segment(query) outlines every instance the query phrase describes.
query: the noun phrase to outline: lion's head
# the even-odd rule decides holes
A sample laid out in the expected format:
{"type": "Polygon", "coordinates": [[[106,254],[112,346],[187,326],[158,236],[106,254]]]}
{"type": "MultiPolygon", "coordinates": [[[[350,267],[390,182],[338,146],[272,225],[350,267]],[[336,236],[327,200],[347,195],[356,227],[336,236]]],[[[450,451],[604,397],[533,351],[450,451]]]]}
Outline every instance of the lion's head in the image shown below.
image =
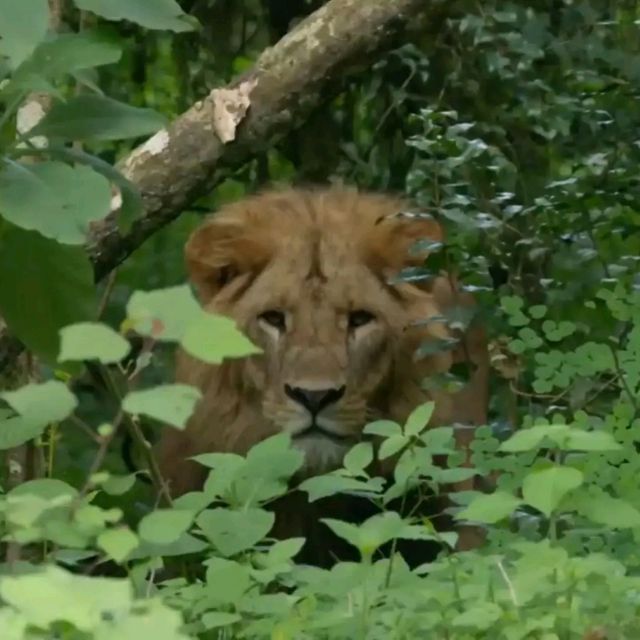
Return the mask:
{"type": "MultiPolygon", "coordinates": [[[[179,492],[195,484],[184,479],[186,471],[172,472],[177,458],[205,451],[232,451],[244,454],[256,441],[285,430],[304,453],[307,473],[325,472],[339,464],[345,452],[359,439],[364,425],[377,417],[403,420],[416,405],[430,399],[422,384],[427,375],[448,370],[455,356],[453,351],[433,349],[431,354],[416,358],[416,349],[424,342],[449,339],[451,332],[443,321],[438,286],[449,290],[444,278],[440,285],[391,281],[404,268],[420,264],[425,254],[415,242],[422,240],[441,241],[441,227],[431,218],[410,213],[406,203],[394,198],[342,189],[277,191],[260,194],[225,207],[194,231],[185,248],[189,273],[205,310],[230,316],[262,351],[260,355],[212,368],[181,354],[178,366],[178,379],[200,387],[204,396],[185,433],[168,432],[160,449],[161,459],[179,492]]],[[[452,413],[451,398],[443,394],[437,396],[434,423],[445,423],[452,413]]]]}

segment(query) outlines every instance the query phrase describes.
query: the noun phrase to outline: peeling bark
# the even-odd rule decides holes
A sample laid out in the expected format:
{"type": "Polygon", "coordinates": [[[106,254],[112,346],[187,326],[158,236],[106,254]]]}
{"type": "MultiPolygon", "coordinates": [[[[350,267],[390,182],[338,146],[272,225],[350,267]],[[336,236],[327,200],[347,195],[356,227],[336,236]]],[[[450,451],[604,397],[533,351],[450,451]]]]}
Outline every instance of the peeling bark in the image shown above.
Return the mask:
{"type": "MultiPolygon", "coordinates": [[[[332,0],[302,21],[276,44],[263,52],[252,70],[223,88],[215,89],[174,121],[167,129],[160,132],[130,154],[119,166],[123,174],[139,188],[145,209],[126,234],[121,234],[113,215],[94,227],[88,248],[99,281],[124,260],[152,234],[176,218],[193,200],[214,187],[232,172],[306,119],[313,109],[333,95],[337,80],[368,66],[373,55],[398,41],[394,39],[404,32],[429,5],[423,0],[332,0]],[[250,104],[246,113],[233,113],[235,129],[231,140],[216,125],[216,104],[220,118],[220,96],[222,91],[246,94],[250,104]]],[[[0,370],[7,364],[6,352],[13,348],[6,339],[0,338],[0,370]]]]}

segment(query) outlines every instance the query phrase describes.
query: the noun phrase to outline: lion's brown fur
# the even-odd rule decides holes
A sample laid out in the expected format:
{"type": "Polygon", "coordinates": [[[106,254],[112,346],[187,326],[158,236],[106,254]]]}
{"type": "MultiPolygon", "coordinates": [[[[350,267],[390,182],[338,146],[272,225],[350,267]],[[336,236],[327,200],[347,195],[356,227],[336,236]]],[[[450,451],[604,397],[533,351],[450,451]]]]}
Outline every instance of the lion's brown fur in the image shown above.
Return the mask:
{"type": "MultiPolygon", "coordinates": [[[[488,360],[484,330],[474,324],[456,349],[437,352],[416,360],[416,348],[427,341],[451,338],[451,329],[434,319],[453,307],[474,305],[472,297],[458,290],[450,274],[425,282],[389,284],[389,279],[406,267],[420,265],[425,252],[410,252],[418,239],[442,240],[442,229],[433,219],[400,214],[411,210],[402,199],[340,188],[310,190],[294,189],[265,192],[224,207],[192,233],[185,250],[190,276],[205,310],[228,315],[263,349],[264,354],[211,367],[180,352],[177,365],[177,381],[200,387],[203,397],[184,432],[166,429],[157,450],[162,472],[176,495],[200,488],[206,469],[186,458],[203,452],[224,451],[245,454],[253,444],[283,429],[294,434],[300,413],[282,393],[284,384],[346,385],[345,397],[332,409],[327,420],[356,441],[366,421],[383,417],[403,422],[415,406],[432,398],[437,406],[431,425],[484,424],[486,420],[488,360]],[[455,395],[424,391],[423,380],[429,375],[448,371],[455,362],[470,359],[475,370],[467,387],[455,395]],[[286,309],[292,323],[285,334],[273,337],[257,319],[260,313],[273,308],[286,309]],[[361,307],[373,312],[376,322],[356,333],[346,328],[345,313],[361,307]]],[[[314,473],[337,461],[328,461],[309,444],[307,473],[314,473]]],[[[286,507],[278,521],[287,520],[286,507]]],[[[301,517],[290,513],[291,523],[301,517]]]]}

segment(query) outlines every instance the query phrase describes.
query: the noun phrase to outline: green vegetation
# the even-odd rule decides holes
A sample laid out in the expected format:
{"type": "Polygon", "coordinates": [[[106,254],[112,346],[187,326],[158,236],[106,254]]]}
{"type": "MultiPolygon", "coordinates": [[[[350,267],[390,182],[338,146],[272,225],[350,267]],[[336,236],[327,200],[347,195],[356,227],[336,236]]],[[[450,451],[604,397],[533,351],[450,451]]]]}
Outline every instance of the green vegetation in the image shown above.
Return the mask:
{"type": "Polygon", "coordinates": [[[633,0],[426,3],[427,21],[408,40],[336,86],[327,103],[276,145],[267,144],[213,191],[201,193],[179,219],[154,235],[104,282],[94,283],[94,267],[83,245],[112,208],[113,186],[119,187],[123,206],[113,213],[126,235],[145,206],[136,188],[113,167],[135,147],[207,93],[250,68],[256,57],[321,2],[250,0],[69,0],[50,14],[48,0],[0,0],[0,314],[8,329],[38,359],[35,365],[1,342],[0,467],[0,636],[1,640],[285,639],[612,640],[640,638],[640,296],[637,264],[640,256],[640,37],[640,6],[633,0]],[[388,456],[407,445],[390,486],[366,472],[374,451],[364,442],[348,453],[342,469],[303,483],[311,500],[339,493],[366,495],[380,512],[359,526],[331,519],[325,524],[359,552],[360,561],[322,569],[295,563],[302,539],[272,541],[270,501],[283,494],[302,459],[283,435],[264,441],[247,455],[209,454],[197,458],[210,472],[205,488],[160,507],[164,495],[126,470],[119,448],[125,436],[138,444],[140,468],[155,467],[143,439],[156,437],[159,429],[182,429],[200,395],[192,388],[172,383],[172,352],[177,344],[208,363],[248,356],[256,349],[227,318],[204,315],[185,283],[182,245],[202,213],[272,182],[321,182],[338,179],[367,188],[404,192],[436,215],[448,230],[445,244],[435,247],[423,270],[430,273],[452,264],[477,297],[492,340],[491,420],[475,432],[471,470],[463,468],[449,427],[425,430],[432,406],[417,407],[405,425],[378,421],[366,429],[384,437],[388,456]],[[488,541],[477,551],[452,553],[456,535],[387,508],[409,486],[435,491],[472,473],[498,479],[494,492],[454,494],[456,520],[483,525],[488,541]],[[400,555],[380,557],[378,548],[399,539],[440,541],[444,548],[437,560],[411,570],[400,555]],[[31,131],[17,125],[34,112],[44,115],[31,131]],[[433,464],[434,455],[448,458],[444,469],[433,464]]]}

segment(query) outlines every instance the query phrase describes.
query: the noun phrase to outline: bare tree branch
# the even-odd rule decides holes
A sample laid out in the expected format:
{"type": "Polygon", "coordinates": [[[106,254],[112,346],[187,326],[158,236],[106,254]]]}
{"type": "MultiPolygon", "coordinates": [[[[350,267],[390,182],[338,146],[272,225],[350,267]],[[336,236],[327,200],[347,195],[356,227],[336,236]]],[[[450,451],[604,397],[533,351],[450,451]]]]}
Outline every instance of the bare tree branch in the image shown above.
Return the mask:
{"type": "MultiPolygon", "coordinates": [[[[121,234],[112,215],[94,229],[88,248],[95,269],[96,279],[100,280],[124,260],[151,235],[174,219],[198,196],[210,190],[231,173],[305,120],[314,109],[333,95],[338,80],[357,71],[370,63],[372,56],[397,42],[396,37],[414,24],[427,3],[423,0],[332,0],[306,18],[276,44],[262,53],[252,70],[223,89],[216,89],[176,119],[172,124],[135,150],[120,165],[120,171],[140,189],[145,211],[126,234],[121,234]],[[248,98],[249,107],[245,117],[238,113],[239,124],[234,139],[223,143],[224,133],[214,122],[224,108],[223,98],[234,95],[248,98]]],[[[15,342],[0,338],[0,371],[10,360],[7,355],[16,349],[15,342]]]]}

